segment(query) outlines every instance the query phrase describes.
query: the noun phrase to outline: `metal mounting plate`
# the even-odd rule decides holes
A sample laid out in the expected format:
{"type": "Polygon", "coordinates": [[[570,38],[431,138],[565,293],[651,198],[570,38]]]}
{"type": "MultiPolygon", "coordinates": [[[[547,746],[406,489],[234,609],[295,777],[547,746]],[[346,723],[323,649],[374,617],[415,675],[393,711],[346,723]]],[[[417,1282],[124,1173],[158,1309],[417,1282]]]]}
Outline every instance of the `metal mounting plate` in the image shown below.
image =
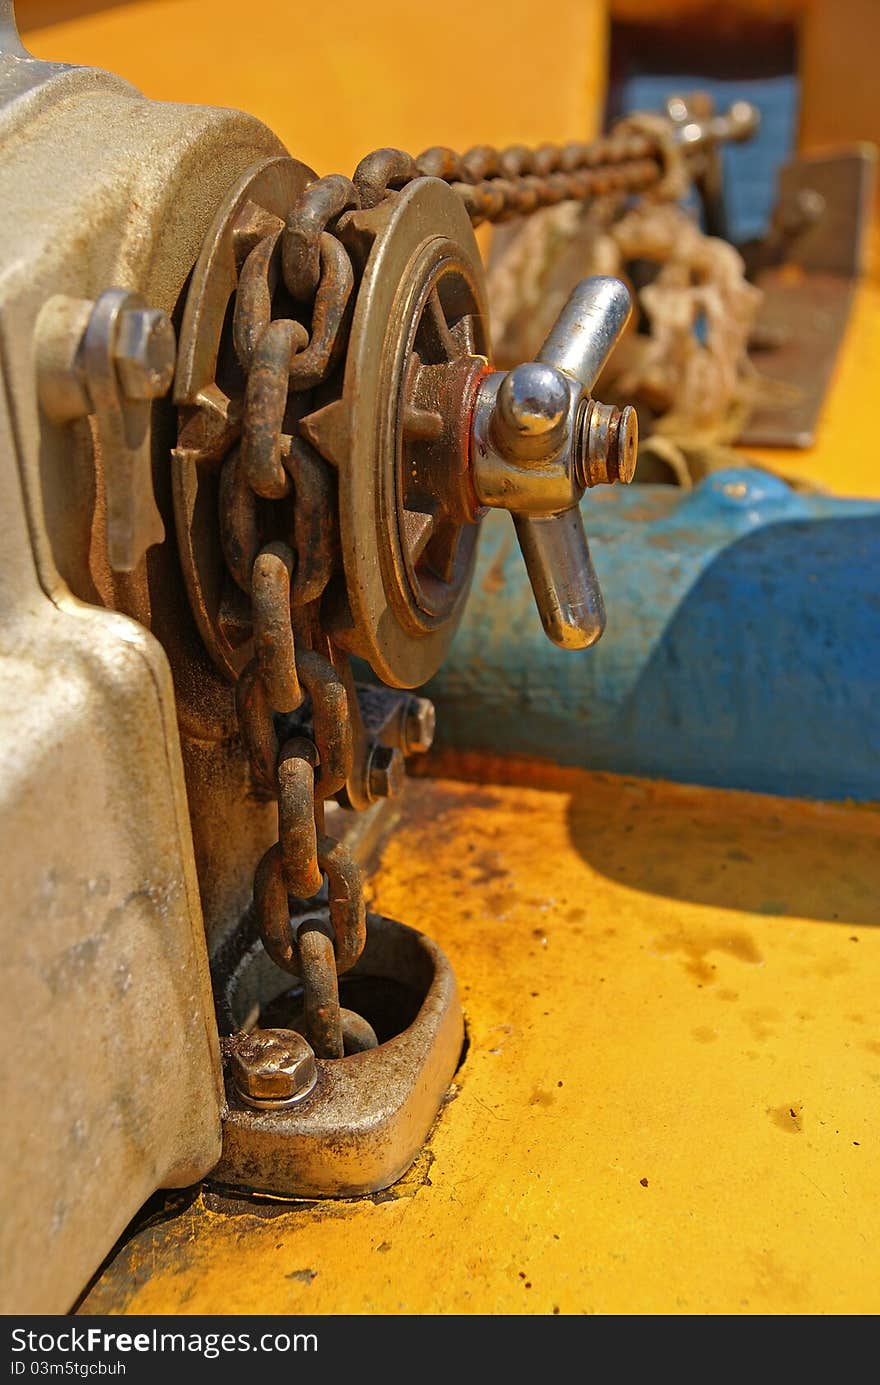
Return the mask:
{"type": "Polygon", "coordinates": [[[784,392],[781,398],[758,406],[750,416],[738,439],[740,445],[807,448],[813,444],[820,413],[847,325],[855,282],[841,275],[810,273],[788,266],[764,270],[757,280],[764,296],[758,324],[780,338],[770,350],[752,350],[753,364],[764,378],[778,384],[784,392]]]}
{"type": "Polygon", "coordinates": [[[855,283],[863,268],[865,238],[870,212],[876,155],[872,145],[862,145],[822,155],[801,156],[780,171],[778,207],[774,217],[785,263],[769,265],[758,272],[755,280],[765,297],[756,328],[775,344],[753,352],[754,364],[762,376],[787,388],[777,399],[758,405],[747,421],[737,442],[749,446],[810,447],[814,442],[821,409],[847,325],[855,283]],[[822,210],[810,217],[799,211],[806,197],[817,203],[822,210]]]}
{"type": "MultiPolygon", "coordinates": [[[[291,1197],[348,1197],[376,1192],[398,1180],[417,1156],[442,1104],[461,1056],[464,1027],[454,974],[443,952],[431,939],[391,919],[370,916],[366,948],[350,977],[357,979],[388,980],[421,997],[417,1013],[405,1029],[373,1049],[334,1061],[317,1060],[318,1078],[313,1092],[297,1105],[272,1111],[251,1109],[239,1100],[227,1074],[227,1109],[223,1119],[223,1153],[210,1178],[216,1183],[291,1197]]],[[[256,950],[252,961],[267,977],[267,962],[256,950]]],[[[288,988],[291,978],[274,968],[281,985],[288,988]]]]}

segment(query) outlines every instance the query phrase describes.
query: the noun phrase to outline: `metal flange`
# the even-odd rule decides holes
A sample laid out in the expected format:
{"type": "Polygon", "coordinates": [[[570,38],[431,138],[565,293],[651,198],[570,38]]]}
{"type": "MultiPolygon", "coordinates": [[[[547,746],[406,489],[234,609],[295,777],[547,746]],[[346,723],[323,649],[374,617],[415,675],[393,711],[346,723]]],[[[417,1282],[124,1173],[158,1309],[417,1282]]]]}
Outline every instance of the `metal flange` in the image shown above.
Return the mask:
{"type": "MultiPolygon", "coordinates": [[[[462,614],[472,576],[478,527],[464,507],[441,502],[419,483],[417,455],[420,443],[439,438],[445,429],[467,430],[469,419],[438,397],[431,408],[431,371],[447,382],[460,376],[456,400],[468,394],[467,381],[485,371],[489,345],[488,311],[483,266],[470,221],[458,196],[441,180],[424,178],[370,211],[352,214],[341,232],[355,255],[368,246],[350,337],[341,397],[300,422],[301,429],[322,454],[338,467],[340,527],[346,588],[326,614],[336,641],[367,660],[381,680],[395,687],[415,687],[427,681],[441,665],[462,614]],[[411,384],[416,374],[421,378],[425,403],[413,407],[411,384]]],[[[468,456],[465,442],[442,450],[447,457],[468,456]]]]}

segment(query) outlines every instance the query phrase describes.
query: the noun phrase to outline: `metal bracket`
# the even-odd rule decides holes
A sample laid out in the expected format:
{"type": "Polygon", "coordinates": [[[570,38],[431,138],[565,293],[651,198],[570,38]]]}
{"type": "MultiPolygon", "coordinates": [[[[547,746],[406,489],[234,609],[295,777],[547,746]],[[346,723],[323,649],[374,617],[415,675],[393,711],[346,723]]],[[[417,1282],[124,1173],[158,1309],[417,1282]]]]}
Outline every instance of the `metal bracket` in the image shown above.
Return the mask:
{"type": "Polygon", "coordinates": [[[150,546],[163,542],[165,533],[153,490],[151,454],[151,403],[168,392],[174,375],[175,335],[166,312],[149,308],[139,295],[116,287],[105,290],[94,303],[61,295],[49,299],[37,322],[37,360],[40,403],[48,417],[61,424],[92,415],[103,474],[106,500],[108,561],[116,572],[133,572],[150,546]]]}
{"type": "Polygon", "coordinates": [[[855,284],[863,269],[865,236],[869,218],[876,160],[875,147],[864,144],[827,155],[804,156],[786,165],[780,172],[779,199],[770,233],[764,242],[746,249],[747,261],[765,300],[754,331],[753,359],[759,374],[786,387],[777,401],[759,406],[750,417],[737,441],[745,445],[807,448],[813,443],[821,408],[847,324],[855,284]]]}
{"type": "MultiPolygon", "coordinates": [[[[442,1105],[461,1056],[465,1030],[454,975],[446,956],[431,939],[393,920],[375,914],[369,918],[366,947],[356,967],[340,979],[340,995],[348,988],[378,1033],[379,1046],[338,1060],[314,1060],[318,1076],[307,1094],[295,1104],[260,1110],[240,1098],[226,1058],[227,1108],[223,1117],[223,1154],[211,1176],[212,1182],[288,1197],[339,1197],[363,1195],[385,1188],[400,1178],[418,1154],[442,1105]]],[[[271,1024],[294,1025],[298,997],[291,976],[273,965],[257,938],[248,942],[247,925],[213,962],[220,1018],[239,1026],[258,1011],[271,1024]]]]}

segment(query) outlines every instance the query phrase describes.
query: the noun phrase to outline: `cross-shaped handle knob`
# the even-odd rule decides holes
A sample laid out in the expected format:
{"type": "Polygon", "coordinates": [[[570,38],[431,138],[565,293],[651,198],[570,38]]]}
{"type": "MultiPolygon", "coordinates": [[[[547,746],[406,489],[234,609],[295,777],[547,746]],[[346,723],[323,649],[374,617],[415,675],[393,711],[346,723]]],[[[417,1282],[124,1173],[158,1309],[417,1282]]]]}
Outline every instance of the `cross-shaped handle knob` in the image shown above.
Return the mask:
{"type": "Polygon", "coordinates": [[[578,506],[585,489],[596,484],[631,481],[635,468],[638,440],[635,409],[602,405],[589,394],[631,316],[631,297],[622,280],[594,276],[575,288],[535,361],[509,371],[484,375],[477,393],[471,433],[471,476],[479,504],[510,510],[543,626],[551,641],[565,648],[585,648],[597,642],[605,627],[604,604],[578,506]]]}

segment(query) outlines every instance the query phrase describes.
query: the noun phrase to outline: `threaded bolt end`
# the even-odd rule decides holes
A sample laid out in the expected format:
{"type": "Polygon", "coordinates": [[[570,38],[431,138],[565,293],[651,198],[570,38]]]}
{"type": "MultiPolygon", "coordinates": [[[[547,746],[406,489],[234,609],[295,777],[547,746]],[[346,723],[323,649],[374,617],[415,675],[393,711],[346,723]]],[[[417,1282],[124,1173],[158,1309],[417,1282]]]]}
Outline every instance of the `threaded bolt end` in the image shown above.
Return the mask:
{"type": "Polygon", "coordinates": [[[635,471],[638,451],[638,425],[636,411],[631,405],[622,408],[593,401],[587,401],[579,419],[576,458],[577,474],[582,485],[589,487],[601,484],[631,483],[635,471]]]}

